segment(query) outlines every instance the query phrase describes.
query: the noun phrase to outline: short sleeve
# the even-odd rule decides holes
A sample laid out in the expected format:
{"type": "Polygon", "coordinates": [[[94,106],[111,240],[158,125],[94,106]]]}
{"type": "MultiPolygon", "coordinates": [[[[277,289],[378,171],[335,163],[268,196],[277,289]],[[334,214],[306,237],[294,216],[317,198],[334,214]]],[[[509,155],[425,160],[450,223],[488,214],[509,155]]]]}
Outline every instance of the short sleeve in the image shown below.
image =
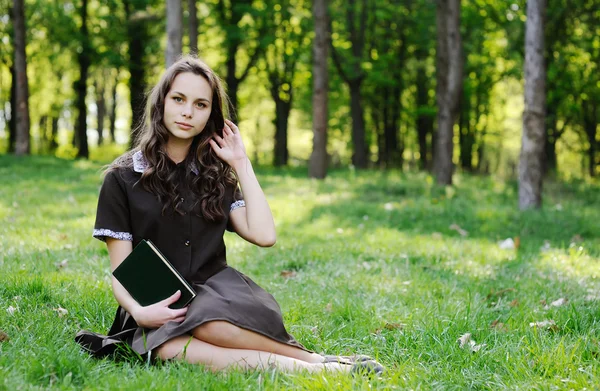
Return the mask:
{"type": "MultiPolygon", "coordinates": [[[[233,196],[232,201],[229,212],[230,213],[234,210],[246,206],[244,201],[243,196],[239,188],[236,188],[233,196]]],[[[231,232],[234,232],[234,230],[231,224],[231,222],[229,219],[227,224],[226,229],[231,232]]]]}
{"type": "Polygon", "coordinates": [[[93,234],[94,237],[105,242],[107,237],[128,241],[133,241],[128,200],[124,185],[119,179],[119,174],[117,170],[111,170],[106,174],[100,191],[93,234]]]}

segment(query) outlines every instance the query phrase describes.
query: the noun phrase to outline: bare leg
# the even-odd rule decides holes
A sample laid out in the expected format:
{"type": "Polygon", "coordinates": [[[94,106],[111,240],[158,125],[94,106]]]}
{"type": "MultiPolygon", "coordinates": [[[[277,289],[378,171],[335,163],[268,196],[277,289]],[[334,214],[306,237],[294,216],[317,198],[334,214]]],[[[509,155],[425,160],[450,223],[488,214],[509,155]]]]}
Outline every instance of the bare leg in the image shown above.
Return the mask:
{"type": "Polygon", "coordinates": [[[322,355],[307,352],[299,348],[281,343],[257,333],[236,326],[226,321],[211,321],[195,328],[192,333],[195,338],[213,345],[227,348],[256,350],[275,354],[292,358],[310,363],[321,363],[323,359],[322,355]]]}
{"type": "Polygon", "coordinates": [[[352,368],[347,365],[310,363],[288,357],[262,351],[243,349],[233,349],[216,346],[197,339],[191,336],[179,336],[162,344],[155,352],[157,358],[164,360],[175,358],[194,364],[204,364],[214,371],[231,368],[247,370],[276,368],[288,372],[304,370],[311,372],[319,372],[327,370],[334,371],[348,371],[352,368]]]}

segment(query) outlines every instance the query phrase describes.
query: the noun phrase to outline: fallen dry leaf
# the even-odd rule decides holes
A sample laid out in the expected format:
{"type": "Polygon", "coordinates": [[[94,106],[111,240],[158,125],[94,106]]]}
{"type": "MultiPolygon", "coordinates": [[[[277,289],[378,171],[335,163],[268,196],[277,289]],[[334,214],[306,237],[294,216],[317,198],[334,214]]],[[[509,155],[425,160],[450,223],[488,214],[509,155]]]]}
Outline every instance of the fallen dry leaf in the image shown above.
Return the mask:
{"type": "Polygon", "coordinates": [[[463,229],[459,226],[457,224],[453,223],[454,224],[450,225],[449,229],[457,231],[461,236],[467,236],[468,234],[468,232],[467,231],[463,229]]]}
{"type": "Polygon", "coordinates": [[[467,348],[472,352],[477,352],[487,345],[485,344],[476,344],[476,342],[472,339],[471,334],[471,333],[466,333],[459,337],[458,339],[459,347],[462,348],[467,348]]]}
{"type": "Polygon", "coordinates": [[[518,236],[514,238],[515,248],[517,248],[517,250],[520,246],[520,237],[518,236]]]}
{"type": "Polygon", "coordinates": [[[325,310],[328,312],[331,312],[332,310],[332,303],[330,302],[325,306],[325,310]]]}
{"type": "Polygon", "coordinates": [[[285,278],[292,278],[296,276],[296,271],[285,270],[281,272],[280,275],[281,276],[285,278]]]}
{"type": "Polygon", "coordinates": [[[466,333],[464,334],[458,338],[459,346],[460,348],[464,348],[468,343],[471,339],[471,335],[470,333],[466,333]]]}
{"type": "Polygon", "coordinates": [[[505,324],[496,319],[490,324],[490,328],[496,329],[496,330],[505,332],[506,330],[507,332],[507,328],[505,324]]]}
{"type": "Polygon", "coordinates": [[[377,329],[375,331],[376,334],[380,334],[384,329],[392,331],[393,330],[401,330],[407,325],[403,323],[393,323],[395,322],[390,323],[386,322],[384,326],[377,329]]]}
{"type": "Polygon", "coordinates": [[[533,322],[529,323],[530,327],[535,327],[545,329],[552,331],[558,331],[558,327],[555,322],[556,321],[549,319],[551,320],[545,320],[537,322],[533,322]]]}
{"type": "Polygon", "coordinates": [[[64,260],[60,261],[62,262],[55,263],[56,268],[60,270],[61,269],[66,267],[68,263],[68,260],[66,259],[64,260]]]}
{"type": "Polygon", "coordinates": [[[509,303],[510,308],[511,307],[516,307],[520,304],[519,303],[518,299],[515,299],[513,300],[509,303]]]}
{"type": "Polygon", "coordinates": [[[499,248],[503,250],[511,250],[516,248],[516,246],[514,241],[512,238],[508,238],[498,243],[499,248]]]}
{"type": "Polygon", "coordinates": [[[566,298],[560,298],[552,302],[551,303],[550,305],[555,307],[559,307],[564,305],[568,303],[568,299],[566,298]]]}
{"type": "Polygon", "coordinates": [[[55,308],[52,310],[56,311],[59,317],[62,317],[68,314],[68,310],[65,309],[61,307],[57,307],[59,308],[55,308]]]}
{"type": "Polygon", "coordinates": [[[11,315],[12,315],[18,310],[15,307],[11,306],[10,306],[5,310],[11,315]]]}
{"type": "Polygon", "coordinates": [[[384,209],[387,211],[390,211],[394,209],[394,207],[392,203],[389,202],[384,205],[384,209]]]}
{"type": "Polygon", "coordinates": [[[496,291],[491,290],[490,293],[486,296],[486,300],[488,300],[493,298],[500,297],[504,295],[509,292],[514,292],[517,290],[514,288],[507,288],[496,291]]]}
{"type": "Polygon", "coordinates": [[[0,342],[8,342],[9,340],[9,338],[7,334],[1,330],[0,331],[0,342]]]}

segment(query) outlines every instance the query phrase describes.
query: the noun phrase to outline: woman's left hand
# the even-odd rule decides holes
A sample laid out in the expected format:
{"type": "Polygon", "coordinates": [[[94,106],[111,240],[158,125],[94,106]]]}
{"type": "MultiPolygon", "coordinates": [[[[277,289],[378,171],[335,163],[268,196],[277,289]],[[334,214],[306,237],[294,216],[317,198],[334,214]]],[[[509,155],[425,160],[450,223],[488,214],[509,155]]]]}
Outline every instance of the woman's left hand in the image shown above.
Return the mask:
{"type": "Polygon", "coordinates": [[[214,134],[212,139],[209,141],[217,156],[222,160],[234,168],[236,162],[243,162],[247,157],[246,151],[238,127],[233,122],[226,119],[222,137],[216,134],[214,134]]]}

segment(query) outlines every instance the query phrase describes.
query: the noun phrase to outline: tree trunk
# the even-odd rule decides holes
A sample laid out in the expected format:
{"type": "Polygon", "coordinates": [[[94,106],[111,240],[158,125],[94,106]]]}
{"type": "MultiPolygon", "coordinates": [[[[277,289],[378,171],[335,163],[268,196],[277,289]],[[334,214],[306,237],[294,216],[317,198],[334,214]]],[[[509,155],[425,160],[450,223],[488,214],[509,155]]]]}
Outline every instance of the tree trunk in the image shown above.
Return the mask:
{"type": "Polygon", "coordinates": [[[541,207],[542,197],[543,162],[545,129],[544,130],[546,95],[545,87],[546,75],[544,64],[544,20],[546,4],[546,0],[528,0],[527,5],[527,16],[525,36],[525,84],[522,144],[519,165],[519,206],[521,210],[541,207]]]}
{"type": "Polygon", "coordinates": [[[276,107],[276,116],[274,121],[275,131],[274,166],[283,166],[288,164],[289,155],[287,141],[288,143],[288,121],[291,108],[291,102],[287,102],[274,96],[276,107]]]}
{"type": "Polygon", "coordinates": [[[238,104],[238,98],[237,98],[239,82],[238,78],[236,76],[236,55],[238,48],[238,44],[231,42],[228,47],[228,57],[226,63],[227,74],[226,77],[227,91],[229,99],[229,116],[232,122],[237,124],[238,120],[237,112],[238,104]]]}
{"type": "Polygon", "coordinates": [[[349,84],[351,103],[350,107],[352,122],[352,139],[354,150],[352,161],[353,165],[357,168],[367,168],[368,164],[368,157],[367,148],[365,140],[365,128],[364,115],[361,98],[361,88],[362,80],[358,79],[352,79],[349,84]]]}
{"type": "Polygon", "coordinates": [[[11,78],[10,101],[10,119],[8,123],[9,131],[9,139],[8,152],[12,154],[15,150],[16,138],[17,130],[16,132],[17,115],[18,111],[16,101],[16,93],[17,79],[16,74],[15,67],[13,64],[10,68],[11,78]]]}
{"type": "Polygon", "coordinates": [[[115,135],[116,121],[116,112],[117,96],[117,92],[118,80],[115,78],[111,93],[111,97],[112,101],[109,113],[109,125],[111,141],[112,143],[116,143],[115,135]]]}
{"type": "Polygon", "coordinates": [[[58,145],[57,139],[58,135],[58,123],[59,119],[58,116],[56,116],[51,118],[51,134],[49,147],[51,152],[55,151],[57,149],[58,145]]]}
{"type": "Polygon", "coordinates": [[[188,0],[189,25],[189,39],[190,45],[189,51],[193,54],[198,54],[198,24],[197,13],[196,0],[188,0]]]}
{"type": "Polygon", "coordinates": [[[87,8],[88,0],[82,0],[82,4],[80,9],[81,25],[80,29],[81,39],[81,51],[78,55],[78,60],[80,71],[80,75],[79,80],[75,82],[75,92],[77,96],[76,106],[78,115],[76,123],[76,127],[78,146],[77,158],[89,158],[89,153],[87,135],[87,125],[86,121],[87,113],[86,99],[88,71],[90,66],[89,47],[89,39],[87,27],[87,8]]]}
{"type": "Polygon", "coordinates": [[[588,170],[590,177],[596,177],[596,172],[597,161],[596,155],[597,149],[600,145],[600,142],[597,141],[598,115],[598,108],[597,103],[585,101],[581,103],[583,122],[583,127],[589,146],[587,152],[589,161],[588,164],[588,170]]]}
{"type": "Polygon", "coordinates": [[[14,0],[13,8],[14,40],[14,56],[16,87],[15,95],[16,105],[14,106],[16,113],[16,122],[15,155],[25,155],[30,153],[30,130],[29,101],[28,103],[29,94],[27,74],[26,49],[26,30],[24,14],[24,0],[14,0]]]}
{"type": "Polygon", "coordinates": [[[453,129],[457,114],[458,104],[461,92],[462,82],[462,63],[460,27],[460,0],[439,0],[437,7],[437,52],[436,56],[437,64],[437,89],[438,121],[437,144],[434,157],[434,171],[438,185],[452,185],[453,157],[453,129]]]}
{"type": "Polygon", "coordinates": [[[313,13],[315,34],[313,45],[313,149],[310,157],[309,166],[309,177],[322,179],[325,178],[327,171],[327,136],[328,114],[328,69],[327,65],[328,53],[328,29],[327,0],[313,0],[313,13]]]}
{"type": "Polygon", "coordinates": [[[106,112],[106,106],[104,88],[101,81],[100,83],[96,82],[95,85],[96,98],[97,114],[97,121],[98,143],[99,146],[103,144],[104,140],[103,134],[104,128],[104,120],[106,112]]]}
{"type": "Polygon", "coordinates": [[[424,170],[429,168],[428,154],[430,153],[427,142],[428,134],[431,134],[433,122],[430,115],[425,112],[429,106],[428,88],[426,70],[424,64],[419,64],[417,72],[416,87],[417,112],[418,112],[416,121],[420,158],[420,168],[424,170]]]}
{"type": "Polygon", "coordinates": [[[167,0],[166,8],[167,18],[166,30],[167,34],[167,41],[165,55],[167,69],[173,64],[182,53],[182,38],[183,34],[182,27],[182,5],[181,0],[167,0]]]}
{"type": "Polygon", "coordinates": [[[148,35],[146,27],[147,21],[132,18],[133,11],[131,7],[133,3],[128,0],[124,1],[128,26],[127,26],[129,50],[129,72],[130,76],[128,80],[130,95],[130,103],[132,114],[131,127],[132,131],[130,141],[130,148],[137,146],[140,127],[144,124],[141,123],[145,106],[145,90],[146,86],[145,79],[145,49],[144,44],[148,38],[148,35]]]}

